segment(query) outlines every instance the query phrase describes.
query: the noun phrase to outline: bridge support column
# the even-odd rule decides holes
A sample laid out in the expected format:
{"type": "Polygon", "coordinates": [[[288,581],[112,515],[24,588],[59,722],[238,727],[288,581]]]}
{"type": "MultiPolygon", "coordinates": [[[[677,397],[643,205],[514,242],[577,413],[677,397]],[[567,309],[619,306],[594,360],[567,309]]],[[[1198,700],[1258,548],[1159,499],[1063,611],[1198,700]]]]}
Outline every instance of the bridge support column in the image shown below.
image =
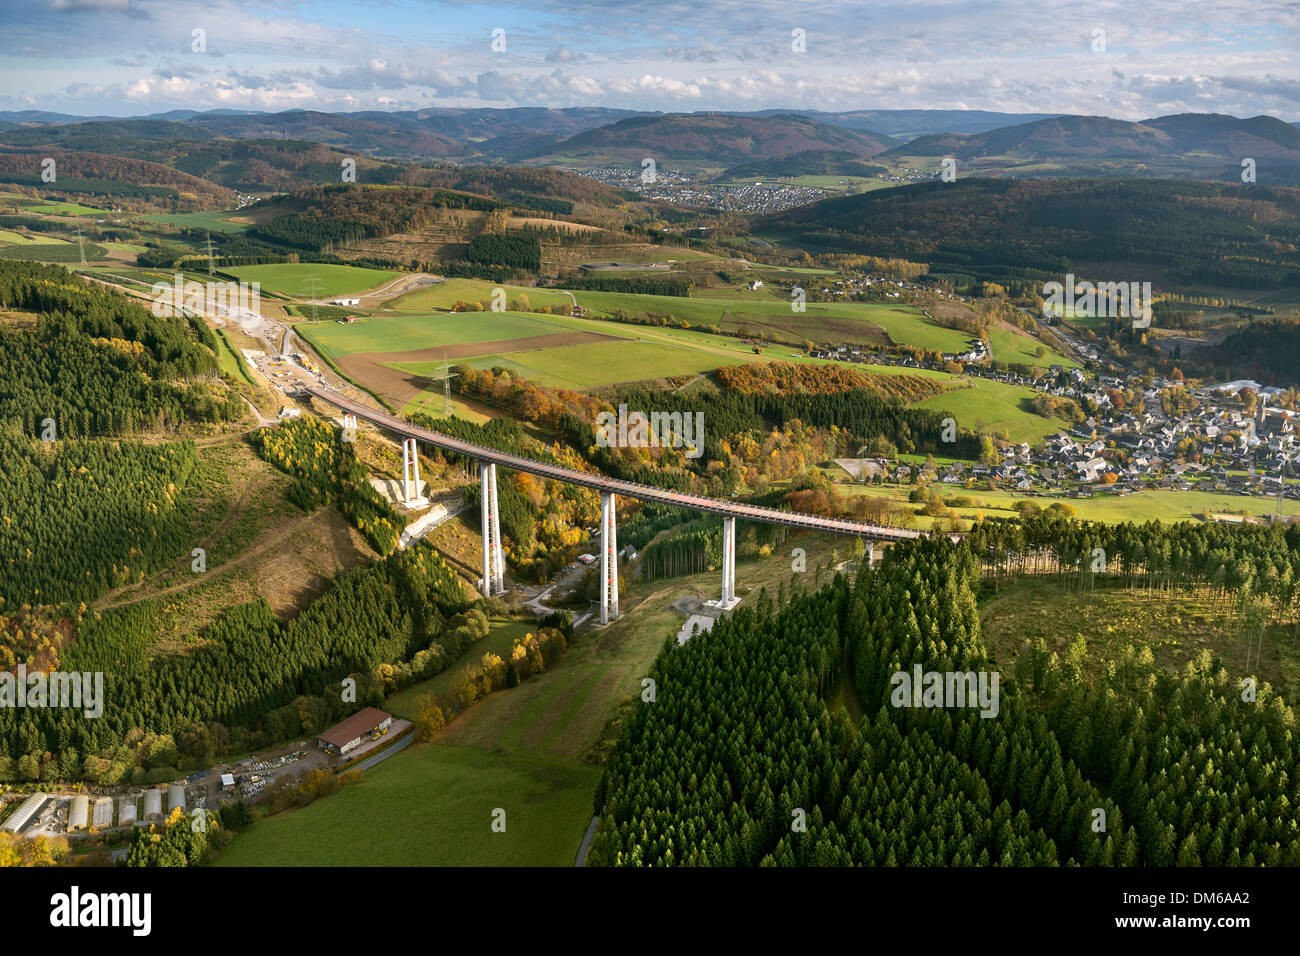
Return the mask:
{"type": "Polygon", "coordinates": [[[601,623],[606,624],[619,616],[618,601],[618,558],[616,520],[616,496],[609,492],[601,492],[601,546],[600,565],[601,587],[601,623]]]}
{"type": "Polygon", "coordinates": [[[403,441],[403,486],[404,500],[408,507],[415,507],[424,505],[428,503],[428,499],[421,494],[417,441],[413,438],[408,438],[403,441]]]}
{"type": "Polygon", "coordinates": [[[865,558],[866,564],[869,569],[873,566],[874,558],[874,541],[868,540],[866,541],[865,558]]]}
{"type": "Polygon", "coordinates": [[[504,562],[500,536],[495,464],[480,462],[481,503],[481,523],[483,539],[482,587],[485,598],[504,591],[504,562]]]}
{"type": "Polygon", "coordinates": [[[735,594],[735,518],[730,516],[724,516],[723,523],[722,550],[722,567],[723,573],[722,592],[720,606],[725,610],[731,609],[737,602],[735,594]]]}

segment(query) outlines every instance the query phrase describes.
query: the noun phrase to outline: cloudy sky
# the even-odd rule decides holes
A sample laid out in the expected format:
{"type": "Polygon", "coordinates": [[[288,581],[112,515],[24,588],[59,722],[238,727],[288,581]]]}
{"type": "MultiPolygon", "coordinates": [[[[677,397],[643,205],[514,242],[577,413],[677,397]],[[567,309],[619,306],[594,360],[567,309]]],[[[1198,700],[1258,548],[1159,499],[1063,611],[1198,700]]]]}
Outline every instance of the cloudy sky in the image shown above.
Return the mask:
{"type": "Polygon", "coordinates": [[[85,115],[142,115],[174,109],[410,109],[432,106],[600,106],[669,111],[782,108],[842,110],[934,108],[1085,113],[1132,119],[1189,111],[1300,118],[1300,8],[1296,0],[1147,0],[1082,4],[1074,0],[858,0],[537,0],[522,4],[379,0],[0,0],[0,110],[38,109],[85,115]]]}

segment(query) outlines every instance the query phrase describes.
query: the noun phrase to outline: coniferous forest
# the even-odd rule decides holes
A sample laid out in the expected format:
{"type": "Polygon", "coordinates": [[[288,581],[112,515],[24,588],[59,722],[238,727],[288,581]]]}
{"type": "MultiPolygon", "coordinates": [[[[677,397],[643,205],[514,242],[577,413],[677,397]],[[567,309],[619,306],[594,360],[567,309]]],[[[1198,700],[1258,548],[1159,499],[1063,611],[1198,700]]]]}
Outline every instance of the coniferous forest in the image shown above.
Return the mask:
{"type": "MultiPolygon", "coordinates": [[[[1088,675],[1073,654],[1063,659],[1039,647],[1018,656],[1012,673],[1000,671],[1000,706],[992,717],[976,709],[894,706],[891,690],[896,671],[999,672],[982,643],[976,597],[983,573],[978,550],[1004,550],[1017,539],[993,534],[971,544],[932,539],[889,551],[879,568],[774,602],[768,595],[680,647],[669,641],[652,672],[655,700],[637,703],[595,799],[601,822],[588,861],[607,865],[1295,865],[1300,862],[1295,711],[1265,685],[1254,686],[1204,652],[1180,674],[1158,669],[1138,649],[1088,675]],[[831,698],[852,693],[863,713],[857,724],[831,698]]],[[[1119,526],[1107,543],[1123,554],[1121,571],[1175,588],[1211,585],[1224,565],[1292,568],[1296,544],[1278,532],[1237,537],[1188,526],[1172,531],[1156,526],[1119,526]],[[1167,556],[1199,554],[1215,557],[1178,563],[1176,576],[1167,556]]],[[[1100,530],[1045,523],[1021,539],[1017,563],[1047,546],[1048,535],[1066,532],[1065,563],[1100,530]]]]}

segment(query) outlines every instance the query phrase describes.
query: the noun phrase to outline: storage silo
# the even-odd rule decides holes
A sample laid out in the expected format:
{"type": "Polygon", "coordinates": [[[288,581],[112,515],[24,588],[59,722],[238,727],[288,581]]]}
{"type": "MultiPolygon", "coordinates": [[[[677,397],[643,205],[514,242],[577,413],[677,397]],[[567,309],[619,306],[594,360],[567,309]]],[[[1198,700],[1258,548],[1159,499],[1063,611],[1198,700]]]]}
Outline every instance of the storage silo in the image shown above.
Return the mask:
{"type": "Polygon", "coordinates": [[[122,826],[130,825],[136,822],[137,816],[137,812],[136,801],[134,797],[127,796],[123,796],[120,801],[118,823],[122,826]]]}
{"type": "Polygon", "coordinates": [[[90,805],[88,795],[78,795],[72,798],[69,814],[67,829],[71,832],[85,829],[88,825],[90,805]]]}
{"type": "Polygon", "coordinates": [[[105,796],[97,799],[94,803],[92,817],[92,824],[97,828],[111,826],[113,814],[113,801],[111,797],[105,796]]]}
{"type": "Polygon", "coordinates": [[[177,784],[173,784],[168,787],[168,805],[169,811],[178,807],[184,812],[186,806],[184,786],[177,784]]]}
{"type": "Polygon", "coordinates": [[[158,818],[162,816],[162,790],[155,788],[146,791],[144,797],[144,818],[158,818]]]}

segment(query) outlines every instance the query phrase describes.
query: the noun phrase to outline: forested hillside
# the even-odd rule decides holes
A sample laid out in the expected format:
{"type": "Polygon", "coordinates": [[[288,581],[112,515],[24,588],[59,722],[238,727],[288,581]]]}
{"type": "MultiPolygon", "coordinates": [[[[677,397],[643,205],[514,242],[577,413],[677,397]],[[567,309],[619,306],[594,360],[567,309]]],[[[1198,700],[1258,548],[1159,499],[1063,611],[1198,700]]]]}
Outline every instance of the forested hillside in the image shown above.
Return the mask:
{"type": "Polygon", "coordinates": [[[192,547],[191,521],[193,509],[191,481],[198,463],[198,452],[190,441],[149,444],[73,440],[52,444],[0,434],[0,611],[28,604],[47,605],[88,600],[188,555],[192,547]]]}
{"type": "Polygon", "coordinates": [[[491,199],[436,189],[390,189],[375,187],[333,185],[301,189],[267,208],[285,208],[286,212],[251,230],[248,236],[271,244],[319,252],[331,249],[335,244],[367,238],[384,237],[400,231],[418,229],[428,224],[432,209],[468,209],[484,211],[500,208],[501,204],[491,199]]]}
{"type": "Polygon", "coordinates": [[[145,160],[93,152],[67,152],[57,149],[52,151],[0,152],[0,182],[15,183],[66,192],[108,196],[128,196],[184,199],[205,207],[219,206],[233,200],[231,192],[224,187],[162,164],[145,160]],[[42,179],[42,161],[48,156],[56,161],[57,180],[51,185],[42,179]]]}
{"type": "MultiPolygon", "coordinates": [[[[901,257],[930,263],[932,273],[962,273],[1005,284],[1040,283],[1043,277],[1057,278],[1087,262],[1124,263],[1127,267],[1160,266],[1179,279],[1247,289],[1270,289],[1300,284],[1300,190],[1168,180],[1008,180],[961,178],[952,183],[936,182],[823,201],[767,219],[764,227],[791,235],[799,245],[811,249],[901,257]]],[[[1114,277],[1116,282],[1142,278],[1136,275],[1114,277]]]]}
{"type": "Polygon", "coordinates": [[[459,580],[434,551],[421,546],[340,575],[323,595],[292,621],[282,624],[263,601],[233,607],[202,633],[202,642],[185,653],[156,656],[150,646],[150,619],[165,611],[160,602],[146,602],[111,612],[89,614],[81,623],[77,642],[63,651],[59,669],[104,673],[103,717],[91,720],[77,710],[50,708],[34,710],[0,709],[0,780],[85,779],[108,783],[169,779],[180,767],[322,729],[356,708],[342,699],[340,680],[349,675],[361,676],[363,693],[373,671],[382,664],[394,665],[398,684],[433,676],[462,651],[461,635],[448,625],[452,616],[467,606],[459,580]],[[150,744],[144,748],[123,746],[143,740],[150,744]],[[57,754],[52,766],[42,755],[57,754]]]}
{"type": "Polygon", "coordinates": [[[212,334],[198,321],[157,317],[138,303],[74,276],[61,266],[0,262],[0,307],[39,315],[35,329],[12,328],[0,322],[0,420],[17,423],[23,433],[36,438],[47,433],[46,419],[53,419],[57,438],[166,431],[181,423],[232,420],[243,416],[243,406],[224,388],[211,383],[217,372],[217,356],[205,342],[212,334]]]}

